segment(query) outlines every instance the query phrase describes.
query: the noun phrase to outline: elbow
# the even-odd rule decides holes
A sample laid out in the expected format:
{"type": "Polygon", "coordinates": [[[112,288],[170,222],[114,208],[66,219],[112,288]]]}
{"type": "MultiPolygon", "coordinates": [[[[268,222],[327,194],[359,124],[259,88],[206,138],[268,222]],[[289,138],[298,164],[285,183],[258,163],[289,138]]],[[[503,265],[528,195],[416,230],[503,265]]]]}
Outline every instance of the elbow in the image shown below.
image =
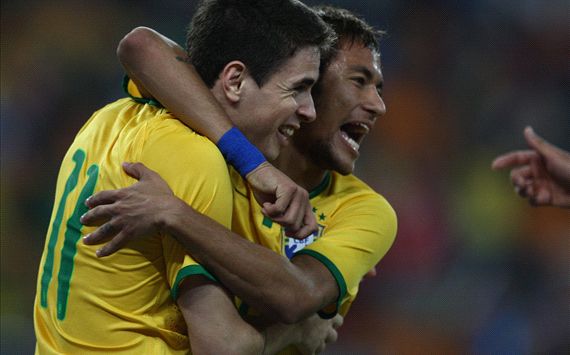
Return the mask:
{"type": "Polygon", "coordinates": [[[138,58],[142,58],[144,54],[143,50],[148,49],[155,32],[149,28],[140,26],[134,29],[122,38],[117,48],[117,56],[122,65],[126,67],[127,63],[131,63],[138,58]]]}

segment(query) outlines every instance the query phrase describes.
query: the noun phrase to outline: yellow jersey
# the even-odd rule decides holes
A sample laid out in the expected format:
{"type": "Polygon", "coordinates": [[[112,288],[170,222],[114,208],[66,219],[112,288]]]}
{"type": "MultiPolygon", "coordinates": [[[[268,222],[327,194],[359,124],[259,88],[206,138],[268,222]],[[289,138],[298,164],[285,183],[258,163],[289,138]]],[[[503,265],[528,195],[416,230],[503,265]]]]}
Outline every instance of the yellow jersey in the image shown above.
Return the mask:
{"type": "Polygon", "coordinates": [[[80,239],[95,229],[80,225],[79,219],[86,210],[84,200],[97,191],[127,187],[137,181],[123,173],[122,162],[141,162],[161,175],[168,183],[176,195],[200,212],[229,227],[231,223],[232,203],[232,189],[226,163],[214,144],[185,126],[164,109],[138,103],[130,98],[124,98],[108,105],[95,113],[78,133],[63,160],[58,177],[53,211],[40,264],[34,311],[34,323],[37,340],[36,354],[53,354],[121,353],[130,354],[182,354],[190,351],[185,322],[176,304],[178,287],[182,279],[191,275],[201,275],[211,278],[209,273],[192,259],[175,239],[167,235],[158,235],[134,241],[113,255],[99,260],[94,253],[98,246],[85,246],[80,239]]]}
{"type": "MultiPolygon", "coordinates": [[[[287,237],[282,227],[264,216],[250,189],[236,171],[232,169],[231,174],[234,187],[234,210],[232,224],[233,231],[256,243],[264,246],[290,259],[298,255],[308,255],[317,259],[330,271],[337,283],[339,291],[339,297],[336,303],[319,312],[322,318],[332,317],[338,312],[344,316],[358,293],[359,284],[363,277],[388,251],[395,239],[397,228],[396,214],[386,199],[353,175],[344,176],[335,172],[328,172],[320,185],[310,192],[310,200],[319,227],[317,232],[303,240],[299,240],[287,237]]],[[[242,314],[247,312],[248,305],[240,304],[240,310],[242,314]]]]}

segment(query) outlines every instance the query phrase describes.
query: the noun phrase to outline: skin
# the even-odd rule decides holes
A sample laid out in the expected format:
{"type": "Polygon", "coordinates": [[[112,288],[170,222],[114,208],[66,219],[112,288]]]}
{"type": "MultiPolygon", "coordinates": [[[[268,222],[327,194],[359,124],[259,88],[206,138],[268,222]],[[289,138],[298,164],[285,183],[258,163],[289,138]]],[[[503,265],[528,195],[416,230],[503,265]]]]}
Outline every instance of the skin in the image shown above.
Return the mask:
{"type": "Polygon", "coordinates": [[[354,128],[358,135],[357,142],[361,142],[373,127],[377,118],[385,114],[386,108],[381,95],[383,80],[379,56],[367,48],[357,44],[341,44],[339,52],[321,79],[319,99],[315,102],[319,119],[303,128],[294,138],[294,144],[284,150],[274,164],[299,184],[309,190],[317,186],[322,180],[327,170],[333,170],[345,174],[352,173],[359,154],[343,137],[343,126],[347,124],[359,124],[363,127],[354,128]]]}
{"type": "MultiPolygon", "coordinates": [[[[176,117],[193,117],[191,127],[216,142],[234,125],[225,110],[203,82],[193,66],[189,65],[186,52],[174,42],[150,28],[137,27],[121,40],[117,49],[117,54],[126,72],[138,85],[139,89],[145,97],[155,97],[173,112],[176,117]],[[167,90],[171,87],[177,88],[176,95],[169,95],[167,90]],[[146,64],[154,62],[162,63],[159,67],[146,64]],[[199,98],[188,105],[188,98],[199,98]],[[145,85],[141,85],[141,80],[145,85]]],[[[309,235],[317,229],[317,223],[312,213],[307,191],[296,184],[282,172],[267,162],[264,162],[245,177],[254,192],[257,200],[263,207],[264,214],[283,226],[294,235],[302,238],[309,235]]]]}
{"type": "MultiPolygon", "coordinates": [[[[226,112],[234,118],[234,122],[241,130],[250,134],[250,138],[266,156],[278,155],[281,147],[288,141],[281,137],[280,129],[288,125],[299,125],[301,120],[309,122],[315,119],[314,106],[309,90],[318,78],[320,55],[316,48],[304,48],[299,50],[277,70],[261,88],[254,81],[244,64],[238,61],[229,62],[220,73],[220,78],[213,87],[212,92],[226,112]],[[255,110],[255,102],[260,102],[260,110],[255,110]],[[294,96],[289,93],[295,92],[294,96]]],[[[182,282],[182,293],[177,301],[187,323],[190,342],[197,353],[259,353],[263,351],[264,339],[259,332],[241,318],[236,311],[230,296],[219,286],[201,278],[192,277],[182,282]],[[230,348],[224,349],[222,343],[230,348]],[[210,311],[215,306],[216,312],[210,311]],[[219,342],[220,337],[226,341],[219,342]]],[[[212,235],[208,232],[201,235],[212,235]]]]}
{"type": "MultiPolygon", "coordinates": [[[[268,314],[278,314],[282,321],[293,323],[304,318],[334,301],[338,296],[337,284],[328,270],[312,257],[301,255],[290,262],[285,258],[257,245],[251,244],[240,238],[229,238],[234,235],[228,231],[221,232],[212,222],[200,232],[195,219],[200,218],[186,209],[184,214],[178,213],[174,217],[166,211],[184,207],[174,200],[173,206],[164,209],[164,220],[154,222],[165,227],[173,235],[201,262],[218,275],[225,286],[248,303],[257,305],[268,314]],[[195,233],[197,241],[190,242],[181,236],[186,233],[195,233]],[[258,291],[260,285],[267,285],[264,289],[269,291],[261,295],[258,291]],[[233,275],[252,275],[249,279],[233,275]],[[205,239],[198,235],[216,236],[205,239]],[[291,313],[292,303],[297,311],[291,313]],[[277,279],[271,275],[281,275],[277,279]]],[[[363,122],[371,128],[377,117],[385,113],[385,105],[377,90],[382,84],[379,58],[368,49],[355,44],[351,47],[342,46],[337,57],[323,75],[323,83],[336,85],[333,89],[325,85],[317,107],[327,108],[337,102],[342,102],[320,118],[323,123],[319,126],[308,125],[304,134],[295,137],[294,144],[286,147],[281,154],[283,158],[275,162],[287,174],[302,186],[308,189],[315,187],[322,179],[328,168],[342,167],[351,171],[358,156],[357,151],[339,139],[344,123],[363,122]],[[325,144],[331,154],[340,158],[327,160],[320,157],[307,156],[301,147],[312,139],[312,135],[325,144]],[[342,101],[335,99],[342,96],[342,101]]],[[[101,223],[103,219],[111,219],[116,212],[99,205],[110,202],[113,198],[100,194],[88,200],[88,206],[93,208],[81,221],[86,224],[101,223]]],[[[120,235],[102,249],[101,255],[107,255],[123,245],[133,234],[129,233],[120,235]]],[[[94,243],[107,238],[121,227],[113,227],[110,232],[103,228],[89,236],[85,242],[94,243]]],[[[140,222],[146,218],[139,216],[131,221],[139,225],[136,230],[140,230],[140,222]]]]}
{"type": "Polygon", "coordinates": [[[236,126],[246,133],[252,143],[257,146],[268,159],[273,160],[279,155],[281,148],[287,145],[289,141],[289,136],[284,134],[288,129],[293,133],[300,128],[301,122],[306,123],[314,121],[316,117],[314,105],[310,92],[319,75],[318,71],[320,60],[320,54],[315,47],[299,49],[294,56],[277,70],[262,87],[258,86],[241,62],[233,62],[229,63],[223,73],[224,77],[215,84],[213,92],[223,94],[225,97],[219,97],[219,102],[232,103],[228,105],[223,105],[236,126]]]}
{"type": "MultiPolygon", "coordinates": [[[[268,317],[275,317],[281,322],[294,324],[306,319],[338,298],[338,290],[336,282],[326,267],[314,258],[303,254],[290,260],[269,250],[241,238],[191,209],[188,205],[173,197],[160,177],[140,164],[126,164],[125,171],[141,181],[131,187],[118,191],[101,192],[88,199],[87,204],[91,209],[81,220],[85,225],[104,225],[85,239],[88,244],[99,243],[111,237],[116,237],[99,251],[101,256],[108,255],[124,245],[133,238],[142,237],[148,233],[163,232],[173,236],[201,263],[214,273],[229,290],[268,317]],[[154,206],[153,211],[148,211],[149,202],[154,206]]],[[[324,110],[318,116],[325,123],[312,129],[310,125],[304,127],[305,133],[295,135],[292,144],[283,148],[280,159],[274,162],[302,186],[308,189],[315,187],[322,179],[328,169],[337,169],[343,173],[351,172],[359,151],[341,139],[346,124],[359,122],[362,126],[356,130],[356,140],[360,143],[375,121],[386,109],[378,90],[382,85],[379,57],[367,48],[355,44],[351,46],[341,46],[339,53],[323,76],[323,89],[317,105],[324,110]],[[324,155],[311,156],[305,148],[313,139],[327,149],[324,155]]]]}
{"type": "MultiPolygon", "coordinates": [[[[234,122],[265,155],[270,157],[277,156],[282,146],[288,143],[288,139],[282,135],[284,127],[298,128],[301,122],[309,122],[315,119],[314,104],[310,95],[310,89],[317,79],[320,57],[317,48],[308,47],[300,49],[271,75],[263,86],[259,87],[250,75],[245,65],[239,61],[230,61],[223,69],[211,92],[225,113],[231,117],[234,122]]],[[[236,311],[231,298],[219,284],[208,281],[201,277],[189,277],[180,285],[181,292],[177,302],[188,325],[188,334],[193,350],[197,353],[259,353],[268,345],[276,344],[280,333],[272,332],[269,338],[263,337],[259,331],[244,321],[236,311]],[[220,337],[226,341],[220,342],[220,337]]],[[[330,333],[336,334],[335,328],[343,321],[341,316],[323,323],[328,333],[323,333],[323,338],[330,333]]],[[[286,344],[297,344],[311,348],[298,331],[293,333],[296,339],[287,339],[286,344]]],[[[295,327],[303,327],[306,322],[301,322],[295,327]]],[[[264,352],[270,351],[272,346],[268,346],[264,352]]],[[[275,191],[278,200],[280,190],[275,191]]]]}
{"type": "Polygon", "coordinates": [[[495,158],[492,164],[494,170],[510,168],[510,177],[516,192],[520,196],[527,199],[532,206],[552,206],[564,208],[570,208],[570,153],[563,150],[551,144],[536,134],[531,127],[525,127],[524,136],[528,145],[532,149],[508,152],[495,158]]]}

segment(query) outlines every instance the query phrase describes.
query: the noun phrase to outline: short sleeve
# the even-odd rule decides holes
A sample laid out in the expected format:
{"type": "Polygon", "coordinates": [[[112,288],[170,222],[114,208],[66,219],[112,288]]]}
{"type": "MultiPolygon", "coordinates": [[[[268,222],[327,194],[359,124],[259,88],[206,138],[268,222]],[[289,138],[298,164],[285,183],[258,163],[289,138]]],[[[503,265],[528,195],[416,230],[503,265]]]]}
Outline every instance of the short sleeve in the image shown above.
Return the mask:
{"type": "Polygon", "coordinates": [[[323,263],[336,280],[339,290],[339,297],[336,303],[329,306],[319,312],[322,317],[327,318],[333,317],[340,310],[344,315],[357,293],[359,284],[365,274],[376,265],[387,252],[393,243],[396,234],[397,226],[396,214],[387,201],[378,194],[368,194],[347,201],[331,216],[329,225],[325,229],[321,238],[299,251],[296,255],[309,255],[323,263]]]}

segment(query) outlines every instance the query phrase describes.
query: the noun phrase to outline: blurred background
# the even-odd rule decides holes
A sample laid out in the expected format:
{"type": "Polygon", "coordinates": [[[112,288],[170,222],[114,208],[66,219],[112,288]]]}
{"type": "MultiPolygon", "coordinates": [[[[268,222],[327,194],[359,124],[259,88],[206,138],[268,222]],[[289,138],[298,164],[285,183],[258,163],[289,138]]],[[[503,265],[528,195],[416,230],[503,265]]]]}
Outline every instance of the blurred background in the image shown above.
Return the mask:
{"type": "MultiPolygon", "coordinates": [[[[525,147],[522,131],[527,124],[555,144],[570,150],[569,79],[569,3],[564,0],[481,0],[435,1],[329,0],[334,4],[353,10],[375,26],[390,33],[382,45],[387,115],[379,121],[364,145],[356,173],[391,202],[400,218],[396,242],[379,267],[377,277],[363,281],[360,295],[340,331],[339,341],[328,348],[326,354],[410,354],[499,353],[503,354],[566,353],[570,347],[570,211],[550,208],[532,208],[514,194],[507,172],[491,172],[490,163],[496,154],[525,147]]],[[[121,81],[123,73],[114,53],[119,40],[133,27],[145,24],[184,44],[185,29],[197,1],[71,0],[1,2],[1,354],[33,354],[34,342],[32,311],[38,265],[49,220],[59,164],[74,135],[94,110],[123,96],[121,81]]]]}

